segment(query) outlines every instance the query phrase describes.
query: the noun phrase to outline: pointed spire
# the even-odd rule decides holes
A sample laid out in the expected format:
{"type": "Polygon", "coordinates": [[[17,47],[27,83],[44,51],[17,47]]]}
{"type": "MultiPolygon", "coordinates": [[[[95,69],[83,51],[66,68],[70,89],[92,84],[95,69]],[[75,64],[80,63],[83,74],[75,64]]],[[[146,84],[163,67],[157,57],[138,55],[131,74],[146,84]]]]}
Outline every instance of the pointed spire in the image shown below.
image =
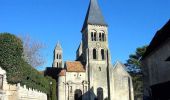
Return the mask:
{"type": "Polygon", "coordinates": [[[54,48],[59,50],[63,48],[61,46],[58,40],[56,47],[54,48]]]}
{"type": "Polygon", "coordinates": [[[107,26],[107,23],[105,21],[101,11],[98,4],[97,0],[90,0],[89,8],[88,9],[84,23],[82,30],[82,31],[86,28],[88,24],[98,25],[102,25],[107,26]]]}

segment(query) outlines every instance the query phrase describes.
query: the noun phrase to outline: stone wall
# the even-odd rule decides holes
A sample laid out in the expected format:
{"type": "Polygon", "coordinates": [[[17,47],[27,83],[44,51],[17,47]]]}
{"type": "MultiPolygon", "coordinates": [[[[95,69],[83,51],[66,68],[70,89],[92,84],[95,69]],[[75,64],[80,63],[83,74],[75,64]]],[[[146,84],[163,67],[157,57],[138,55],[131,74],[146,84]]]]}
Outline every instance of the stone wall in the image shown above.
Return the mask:
{"type": "Polygon", "coordinates": [[[46,94],[36,90],[27,88],[26,88],[25,84],[24,86],[20,86],[20,84],[18,84],[12,85],[7,83],[6,76],[6,71],[4,70],[0,67],[0,75],[4,76],[1,78],[3,79],[0,79],[1,80],[3,81],[0,84],[3,86],[0,89],[0,100],[47,100],[47,96],[46,94]]]}

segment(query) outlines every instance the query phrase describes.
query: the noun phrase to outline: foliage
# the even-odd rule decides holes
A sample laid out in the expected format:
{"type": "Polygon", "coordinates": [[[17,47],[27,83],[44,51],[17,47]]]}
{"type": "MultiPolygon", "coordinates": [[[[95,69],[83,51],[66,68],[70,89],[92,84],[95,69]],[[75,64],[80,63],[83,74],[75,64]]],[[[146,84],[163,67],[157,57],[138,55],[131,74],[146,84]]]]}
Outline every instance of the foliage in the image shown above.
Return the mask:
{"type": "Polygon", "coordinates": [[[50,94],[50,88],[53,88],[52,89],[52,94],[54,99],[50,99],[53,100],[55,99],[55,96],[54,96],[56,92],[56,86],[53,86],[57,83],[52,78],[46,77],[45,77],[41,74],[39,72],[26,62],[25,61],[22,57],[23,51],[22,41],[14,35],[12,35],[8,33],[0,33],[0,67],[7,71],[7,79],[8,83],[13,84],[21,83],[19,84],[24,85],[25,85],[29,88],[36,89],[40,91],[44,92],[48,94],[50,94]],[[50,87],[49,83],[52,81],[53,83],[52,87],[50,87]]]}
{"type": "Polygon", "coordinates": [[[31,40],[30,36],[29,35],[25,36],[21,37],[21,38],[23,42],[23,56],[24,60],[30,64],[31,66],[35,67],[42,66],[45,62],[45,60],[42,54],[42,52],[41,52],[44,47],[45,47],[44,44],[41,43],[36,41],[31,40]]]}
{"type": "Polygon", "coordinates": [[[142,100],[143,96],[143,76],[141,68],[142,67],[141,65],[141,61],[140,61],[145,52],[146,52],[147,46],[143,46],[138,48],[137,47],[135,54],[130,54],[129,59],[128,59],[126,64],[124,65],[126,65],[128,70],[132,77],[134,92],[135,100],[138,99],[142,100]]]}
{"type": "Polygon", "coordinates": [[[140,61],[145,52],[147,48],[147,46],[143,46],[138,48],[137,48],[134,54],[130,54],[129,57],[129,59],[128,59],[126,64],[125,64],[128,68],[129,72],[130,71],[136,72],[134,71],[139,72],[141,71],[141,61],[140,61]]]}

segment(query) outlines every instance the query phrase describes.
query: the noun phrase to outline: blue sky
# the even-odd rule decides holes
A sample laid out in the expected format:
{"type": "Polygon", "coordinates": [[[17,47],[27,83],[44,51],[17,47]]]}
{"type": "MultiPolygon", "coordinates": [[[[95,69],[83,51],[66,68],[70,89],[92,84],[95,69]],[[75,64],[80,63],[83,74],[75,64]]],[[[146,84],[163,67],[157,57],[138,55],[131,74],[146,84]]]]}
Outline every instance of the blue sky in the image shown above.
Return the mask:
{"type": "MultiPolygon", "coordinates": [[[[81,39],[81,30],[84,20],[89,3],[89,0],[0,0],[0,32],[9,32],[18,35],[29,35],[34,40],[39,41],[47,45],[43,53],[47,61],[45,65],[39,69],[43,69],[48,66],[51,66],[52,62],[54,48],[58,40],[59,40],[62,45],[64,61],[69,60],[75,60],[76,50],[78,46],[81,39]]],[[[133,53],[137,47],[144,45],[149,44],[155,33],[158,30],[169,20],[170,16],[170,0],[98,0],[101,9],[106,21],[109,26],[109,45],[111,52],[112,60],[112,64],[117,60],[124,62],[128,59],[129,54],[133,53]]]]}

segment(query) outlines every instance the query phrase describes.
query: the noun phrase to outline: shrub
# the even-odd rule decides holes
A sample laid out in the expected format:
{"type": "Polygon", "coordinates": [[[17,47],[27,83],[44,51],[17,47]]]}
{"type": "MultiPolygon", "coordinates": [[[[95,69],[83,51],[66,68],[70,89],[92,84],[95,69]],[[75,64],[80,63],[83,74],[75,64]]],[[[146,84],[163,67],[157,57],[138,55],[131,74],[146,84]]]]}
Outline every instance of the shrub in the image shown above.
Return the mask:
{"type": "Polygon", "coordinates": [[[24,85],[25,85],[29,88],[36,89],[43,92],[47,93],[49,95],[51,94],[50,90],[52,90],[52,96],[51,100],[56,100],[56,81],[49,77],[45,77],[41,74],[35,69],[26,62],[24,60],[22,57],[23,52],[23,48],[22,41],[17,37],[16,36],[9,33],[0,33],[0,67],[7,71],[7,79],[8,83],[13,84],[21,83],[19,84],[24,85]],[[53,82],[52,87],[49,85],[51,81],[53,82]]]}

